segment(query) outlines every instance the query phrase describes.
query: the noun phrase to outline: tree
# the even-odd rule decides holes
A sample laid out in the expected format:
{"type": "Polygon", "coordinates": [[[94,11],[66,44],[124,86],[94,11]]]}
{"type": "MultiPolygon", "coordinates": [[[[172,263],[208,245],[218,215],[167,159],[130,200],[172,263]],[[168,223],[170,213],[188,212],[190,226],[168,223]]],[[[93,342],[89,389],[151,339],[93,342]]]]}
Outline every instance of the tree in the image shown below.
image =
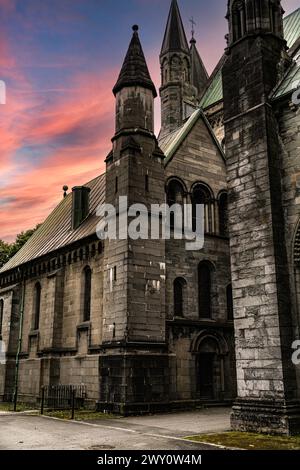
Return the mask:
{"type": "Polygon", "coordinates": [[[10,244],[1,240],[0,241],[0,268],[11,258],[17,253],[39,227],[41,225],[37,225],[34,229],[30,229],[17,235],[15,242],[14,242],[10,244]]]}
{"type": "Polygon", "coordinates": [[[16,240],[15,242],[10,245],[10,258],[16,254],[29,239],[33,234],[39,227],[41,225],[37,225],[34,229],[30,229],[24,232],[24,231],[17,235],[16,240]]]}
{"type": "Polygon", "coordinates": [[[10,258],[10,245],[2,240],[0,240],[0,269],[10,258]]]}

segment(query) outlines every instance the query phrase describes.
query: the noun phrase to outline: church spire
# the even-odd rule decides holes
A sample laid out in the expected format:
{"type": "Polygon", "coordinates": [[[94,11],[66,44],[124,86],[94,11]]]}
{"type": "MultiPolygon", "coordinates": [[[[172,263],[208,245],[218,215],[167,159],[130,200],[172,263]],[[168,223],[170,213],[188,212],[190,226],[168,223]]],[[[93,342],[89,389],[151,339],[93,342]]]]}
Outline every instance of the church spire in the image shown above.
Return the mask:
{"type": "Polygon", "coordinates": [[[119,76],[116,84],[113,89],[113,93],[116,95],[123,87],[140,86],[149,89],[153,92],[154,97],[156,97],[157,93],[153,82],[152,82],[145,58],[139,38],[138,33],[138,25],[133,25],[133,35],[119,76]]]}
{"type": "Polygon", "coordinates": [[[196,45],[196,41],[193,36],[190,42],[191,44],[190,50],[191,60],[191,82],[198,90],[200,96],[203,92],[207,84],[208,80],[208,75],[206,69],[200,56],[196,45]]]}
{"type": "Polygon", "coordinates": [[[168,19],[161,51],[161,55],[173,51],[180,51],[188,53],[189,49],[187,40],[182,21],[178,5],[176,0],[172,0],[171,6],[168,19]]]}

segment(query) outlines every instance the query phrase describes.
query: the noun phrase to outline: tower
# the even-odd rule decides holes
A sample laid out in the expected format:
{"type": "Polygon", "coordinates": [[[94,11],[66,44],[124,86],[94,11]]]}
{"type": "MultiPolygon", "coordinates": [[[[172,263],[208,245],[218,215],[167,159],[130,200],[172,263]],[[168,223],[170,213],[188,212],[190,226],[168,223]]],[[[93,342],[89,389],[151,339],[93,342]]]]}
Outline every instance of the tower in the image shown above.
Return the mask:
{"type": "Polygon", "coordinates": [[[190,52],[178,5],[177,0],[172,0],[160,56],[161,72],[161,86],[160,90],[161,102],[161,137],[169,133],[178,128],[191,113],[199,103],[199,95],[207,74],[196,48],[194,39],[190,52]],[[199,80],[197,82],[197,74],[200,74],[199,80]]]}
{"type": "Polygon", "coordinates": [[[194,35],[190,41],[191,47],[190,45],[191,68],[191,82],[194,87],[197,88],[198,94],[199,99],[205,90],[208,82],[208,74],[199,53],[196,45],[196,41],[194,35]]]}
{"type": "MultiPolygon", "coordinates": [[[[106,160],[106,203],[116,206],[117,214],[117,228],[123,231],[123,235],[118,233],[116,239],[108,239],[105,244],[104,265],[104,304],[103,347],[101,390],[101,400],[103,408],[125,413],[148,410],[157,403],[167,400],[168,394],[167,375],[168,359],[165,342],[164,285],[165,281],[165,241],[147,239],[149,232],[146,228],[140,227],[141,237],[137,239],[124,235],[124,230],[136,220],[125,206],[119,206],[120,197],[127,197],[130,211],[133,205],[142,204],[149,209],[151,204],[163,204],[165,199],[163,154],[160,150],[154,132],[154,121],[153,110],[156,91],[149,73],[138,34],[138,27],[134,25],[132,39],[118,79],[113,91],[116,98],[116,131],[112,140],[113,148],[106,160]]],[[[143,207],[136,206],[136,215],[145,215],[143,207]]],[[[145,216],[147,222],[151,217],[145,216]]]]}
{"type": "Polygon", "coordinates": [[[283,36],[282,16],[283,12],[280,1],[259,0],[235,1],[229,0],[228,5],[229,39],[226,62],[223,69],[225,137],[229,198],[229,227],[230,231],[237,365],[238,397],[233,409],[232,422],[233,429],[288,434],[300,431],[300,410],[295,367],[292,362],[291,351],[294,336],[289,284],[289,273],[285,240],[281,190],[281,176],[280,147],[276,121],[269,98],[270,93],[278,81],[282,64],[285,60],[286,46],[283,36]]]}

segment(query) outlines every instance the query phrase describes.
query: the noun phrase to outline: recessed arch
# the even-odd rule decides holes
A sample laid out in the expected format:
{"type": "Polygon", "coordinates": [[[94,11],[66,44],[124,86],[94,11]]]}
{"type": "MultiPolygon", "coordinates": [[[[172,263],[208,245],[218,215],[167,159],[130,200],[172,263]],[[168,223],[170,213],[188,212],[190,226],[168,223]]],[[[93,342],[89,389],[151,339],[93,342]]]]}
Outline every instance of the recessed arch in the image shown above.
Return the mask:
{"type": "Polygon", "coordinates": [[[2,299],[0,299],[0,338],[1,340],[2,334],[3,325],[4,309],[4,300],[2,299]]]}
{"type": "Polygon", "coordinates": [[[92,272],[90,266],[86,266],[83,271],[83,321],[85,322],[90,321],[91,313],[91,294],[92,272]]]}
{"type": "Polygon", "coordinates": [[[247,30],[247,21],[246,6],[245,1],[241,0],[236,0],[232,2],[231,9],[232,32],[233,37],[233,41],[236,41],[242,38],[246,34],[247,30]]]}
{"type": "Polygon", "coordinates": [[[227,355],[229,352],[229,348],[226,339],[219,333],[212,329],[206,329],[202,331],[198,334],[198,335],[194,337],[191,343],[191,352],[193,353],[197,353],[201,350],[201,346],[205,340],[210,339],[216,342],[218,353],[222,355],[227,355]]]}
{"type": "MultiPolygon", "coordinates": [[[[171,178],[168,183],[166,190],[166,194],[167,204],[170,208],[175,205],[183,206],[184,202],[185,193],[184,188],[182,183],[179,179],[171,178]]],[[[173,230],[176,224],[176,228],[182,230],[183,220],[181,215],[180,220],[175,220],[175,216],[173,210],[170,214],[170,226],[173,230]]]]}
{"type": "Polygon", "coordinates": [[[231,283],[227,285],[226,290],[226,297],[227,315],[227,320],[232,321],[234,320],[234,316],[233,297],[232,285],[231,283]]]}
{"type": "Polygon", "coordinates": [[[204,229],[205,233],[213,233],[215,224],[214,217],[214,194],[210,187],[204,183],[198,182],[194,183],[191,189],[192,212],[193,222],[193,229],[195,232],[197,225],[197,205],[204,205],[204,229]]]}
{"type": "Polygon", "coordinates": [[[218,200],[218,209],[219,227],[219,231],[220,235],[224,236],[228,236],[229,232],[228,222],[228,194],[226,190],[222,190],[218,195],[217,202],[218,200]]]}
{"type": "Polygon", "coordinates": [[[37,282],[34,287],[34,302],[33,321],[33,329],[38,331],[40,324],[41,302],[41,294],[42,288],[40,282],[37,282]]]}
{"type": "Polygon", "coordinates": [[[214,193],[212,189],[209,184],[203,181],[197,181],[193,183],[190,189],[190,192],[193,193],[194,189],[199,186],[200,186],[206,189],[209,194],[211,199],[214,199],[214,193]]]}
{"type": "Polygon", "coordinates": [[[224,370],[225,356],[228,356],[229,349],[225,338],[220,334],[210,329],[200,332],[191,343],[192,353],[195,357],[196,387],[196,395],[198,398],[206,400],[217,399],[224,393],[225,387],[225,374],[224,370]]]}
{"type": "Polygon", "coordinates": [[[165,186],[165,188],[166,192],[167,192],[169,185],[172,181],[178,182],[182,187],[184,195],[185,194],[189,191],[188,190],[186,184],[183,179],[179,178],[181,177],[174,176],[170,176],[167,180],[165,186]]]}
{"type": "Polygon", "coordinates": [[[174,280],[173,284],[173,288],[174,310],[174,316],[177,317],[184,317],[186,301],[186,297],[187,281],[182,277],[178,277],[174,280]]]}
{"type": "Polygon", "coordinates": [[[213,282],[213,278],[214,266],[210,261],[204,260],[199,263],[198,268],[198,300],[199,318],[204,319],[212,319],[212,304],[213,282]]]}

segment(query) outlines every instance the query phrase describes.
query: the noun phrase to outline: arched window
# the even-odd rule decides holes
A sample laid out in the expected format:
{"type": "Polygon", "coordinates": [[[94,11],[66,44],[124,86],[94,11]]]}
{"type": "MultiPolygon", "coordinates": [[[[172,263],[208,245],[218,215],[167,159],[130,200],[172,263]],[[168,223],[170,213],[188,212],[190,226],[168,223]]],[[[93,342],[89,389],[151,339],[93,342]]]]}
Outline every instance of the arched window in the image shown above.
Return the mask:
{"type": "MultiPolygon", "coordinates": [[[[167,190],[167,203],[169,207],[171,207],[176,204],[178,204],[182,206],[184,203],[184,190],[182,185],[179,181],[175,180],[171,180],[168,185],[167,190]]],[[[170,224],[171,228],[175,228],[175,219],[174,214],[172,211],[170,218],[170,224]]],[[[182,229],[183,222],[182,218],[180,222],[180,227],[176,227],[182,229]]]]}
{"type": "Polygon", "coordinates": [[[91,308],[91,282],[92,274],[91,270],[89,266],[86,266],[84,270],[84,297],[83,302],[84,300],[83,309],[83,321],[85,322],[90,320],[91,308]]]}
{"type": "Polygon", "coordinates": [[[232,286],[233,285],[229,284],[226,289],[227,310],[227,319],[229,320],[233,320],[234,318],[233,303],[233,299],[232,286]]]}
{"type": "Polygon", "coordinates": [[[242,37],[246,34],[246,14],[245,1],[239,0],[238,0],[233,3],[232,10],[232,21],[233,37],[233,41],[236,41],[242,37]]]}
{"type": "Polygon", "coordinates": [[[212,286],[211,273],[212,275],[212,267],[209,262],[204,261],[199,264],[198,269],[198,288],[199,310],[199,317],[208,319],[211,318],[212,310],[211,306],[212,286]]]}
{"type": "Polygon", "coordinates": [[[181,278],[178,278],[174,280],[174,287],[173,285],[174,291],[174,316],[179,317],[183,317],[184,315],[184,300],[185,295],[184,295],[186,287],[186,283],[185,279],[181,278]]]}
{"type": "Polygon", "coordinates": [[[256,24],[256,28],[261,28],[262,26],[261,21],[263,13],[262,2],[262,0],[255,0],[255,10],[256,24]]]}
{"type": "Polygon", "coordinates": [[[272,0],[269,0],[270,21],[270,27],[272,32],[276,33],[277,31],[277,9],[275,5],[272,0]]]}
{"type": "Polygon", "coordinates": [[[166,68],[164,72],[164,82],[165,84],[168,83],[168,69],[166,68]]]}
{"type": "Polygon", "coordinates": [[[3,321],[4,309],[4,303],[3,299],[0,299],[0,338],[2,334],[3,321]]]}
{"type": "Polygon", "coordinates": [[[219,198],[219,229],[220,235],[224,236],[228,236],[228,197],[226,193],[222,193],[219,198]]]}
{"type": "Polygon", "coordinates": [[[207,187],[206,187],[198,183],[193,190],[192,195],[192,204],[193,230],[196,231],[197,218],[196,205],[204,205],[204,229],[205,233],[212,233],[212,214],[211,207],[212,199],[211,194],[207,187]]]}
{"type": "Polygon", "coordinates": [[[189,71],[190,69],[190,65],[187,59],[184,59],[183,64],[183,79],[184,83],[189,83],[190,81],[189,71]]]}
{"type": "Polygon", "coordinates": [[[34,309],[33,328],[34,330],[38,330],[39,329],[40,321],[41,300],[41,286],[39,282],[37,283],[36,283],[34,291],[34,309]]]}
{"type": "Polygon", "coordinates": [[[176,55],[174,55],[171,60],[170,71],[170,80],[173,81],[180,81],[181,79],[181,71],[180,73],[181,67],[181,63],[180,58],[176,55]]]}

